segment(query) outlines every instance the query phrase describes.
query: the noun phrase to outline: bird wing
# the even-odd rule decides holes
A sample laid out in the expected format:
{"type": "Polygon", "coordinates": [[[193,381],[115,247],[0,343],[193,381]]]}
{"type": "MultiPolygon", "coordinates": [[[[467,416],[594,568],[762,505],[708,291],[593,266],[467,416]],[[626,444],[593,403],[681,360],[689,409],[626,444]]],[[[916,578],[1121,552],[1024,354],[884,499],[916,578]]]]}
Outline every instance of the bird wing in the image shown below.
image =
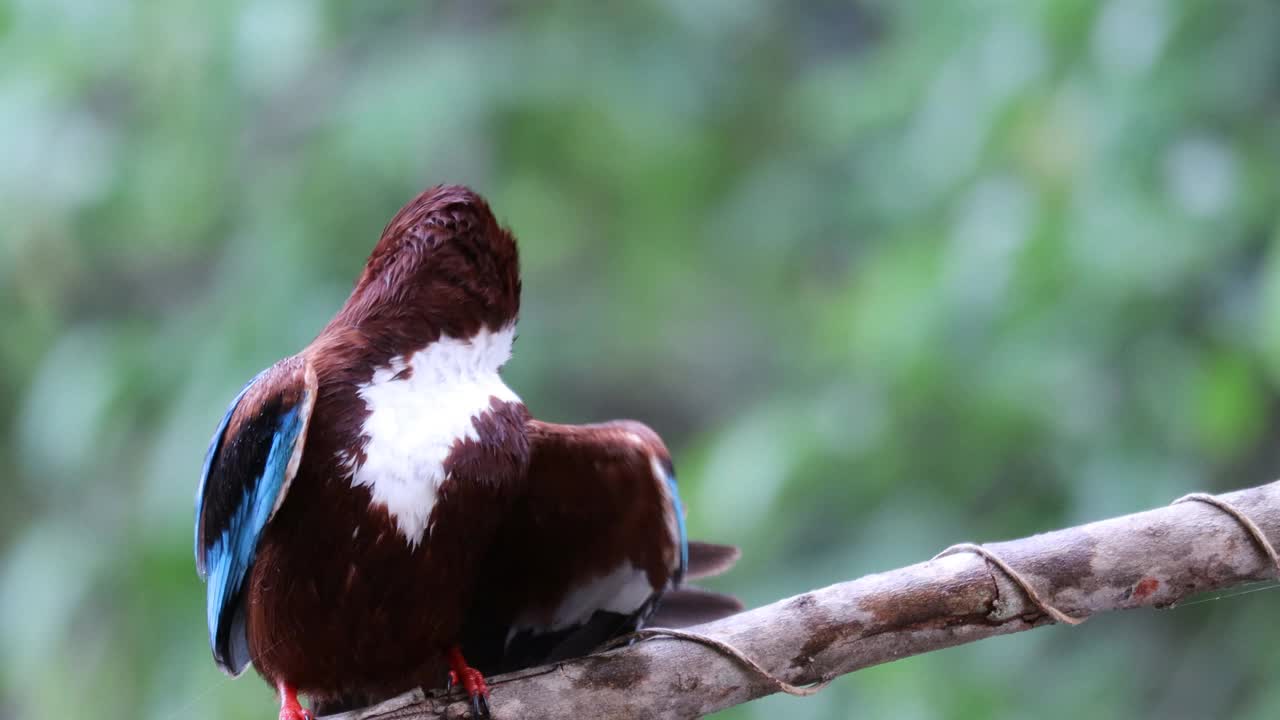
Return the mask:
{"type": "MultiPolygon", "coordinates": [[[[603,642],[643,626],[665,592],[677,588],[691,564],[683,511],[669,453],[655,432],[632,420],[574,427],[531,420],[525,425],[530,443],[530,463],[524,491],[500,531],[481,579],[480,599],[464,630],[464,648],[470,661],[488,672],[512,670],[587,653],[603,642]]],[[[713,572],[732,564],[731,551],[717,545],[699,569],[713,572]]]]}
{"type": "Polygon", "coordinates": [[[196,495],[195,555],[197,571],[207,584],[207,614],[210,642],[216,662],[227,674],[238,675],[249,663],[242,590],[255,556],[260,536],[284,500],[299,464],[318,387],[315,371],[302,356],[285,359],[259,374],[235,398],[210,442],[196,495]]]}

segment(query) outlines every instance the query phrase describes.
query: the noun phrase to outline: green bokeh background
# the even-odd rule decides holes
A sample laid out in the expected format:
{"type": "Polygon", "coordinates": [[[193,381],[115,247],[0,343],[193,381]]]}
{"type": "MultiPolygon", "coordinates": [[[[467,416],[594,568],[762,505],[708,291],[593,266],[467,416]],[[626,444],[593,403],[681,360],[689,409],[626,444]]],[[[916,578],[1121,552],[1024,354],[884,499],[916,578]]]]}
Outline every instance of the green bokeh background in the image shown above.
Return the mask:
{"type": "MultiPolygon", "coordinates": [[[[951,542],[1008,538],[1159,505],[1185,492],[1256,485],[1280,475],[1280,4],[1270,0],[1030,0],[990,2],[671,0],[619,3],[5,0],[0,13],[0,718],[271,718],[273,694],[253,676],[231,682],[215,670],[206,645],[203,590],[191,565],[191,501],[206,442],[231,395],[260,368],[305,345],[342,301],[382,226],[402,203],[428,184],[463,181],[483,193],[520,238],[526,275],[521,337],[505,376],[538,416],[567,422],[639,417],[663,433],[675,453],[694,535],[742,545],[743,563],[719,584],[755,604],[926,558],[951,542]]],[[[724,713],[721,718],[1274,718],[1280,715],[1278,594],[1259,593],[1162,612],[1126,613],[949,650],[853,674],[812,699],[772,698],[724,713]]]]}

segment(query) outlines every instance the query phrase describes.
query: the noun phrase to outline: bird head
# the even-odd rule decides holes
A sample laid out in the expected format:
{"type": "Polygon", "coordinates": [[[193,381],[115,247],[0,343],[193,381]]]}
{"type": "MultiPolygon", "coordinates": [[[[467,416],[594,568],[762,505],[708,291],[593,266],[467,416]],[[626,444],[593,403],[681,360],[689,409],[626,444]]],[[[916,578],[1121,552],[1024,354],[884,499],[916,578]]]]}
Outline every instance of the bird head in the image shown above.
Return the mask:
{"type": "Polygon", "coordinates": [[[421,193],[402,208],[387,225],[369,257],[349,299],[331,325],[357,331],[370,342],[383,347],[392,355],[429,344],[443,335],[468,339],[484,331],[499,332],[513,327],[518,314],[521,286],[517,246],[513,235],[498,223],[483,198],[462,186],[437,186],[421,193]]]}

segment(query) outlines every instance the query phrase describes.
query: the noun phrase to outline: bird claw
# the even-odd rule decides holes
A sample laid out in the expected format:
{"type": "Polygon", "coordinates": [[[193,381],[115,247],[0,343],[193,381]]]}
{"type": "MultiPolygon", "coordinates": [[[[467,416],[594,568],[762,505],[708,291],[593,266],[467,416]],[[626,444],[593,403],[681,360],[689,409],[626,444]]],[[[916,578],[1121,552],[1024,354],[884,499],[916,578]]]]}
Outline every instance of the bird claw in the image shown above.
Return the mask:
{"type": "Polygon", "coordinates": [[[456,672],[450,670],[449,685],[450,691],[460,686],[463,691],[469,698],[472,711],[472,717],[478,720],[488,720],[491,716],[488,686],[480,672],[468,667],[463,671],[461,681],[456,672]]]}
{"type": "Polygon", "coordinates": [[[453,647],[449,654],[450,663],[453,667],[448,673],[447,689],[451,692],[460,685],[469,698],[473,717],[477,720],[489,720],[491,716],[491,710],[489,700],[490,691],[482,674],[477,670],[468,666],[459,649],[453,647]]]}

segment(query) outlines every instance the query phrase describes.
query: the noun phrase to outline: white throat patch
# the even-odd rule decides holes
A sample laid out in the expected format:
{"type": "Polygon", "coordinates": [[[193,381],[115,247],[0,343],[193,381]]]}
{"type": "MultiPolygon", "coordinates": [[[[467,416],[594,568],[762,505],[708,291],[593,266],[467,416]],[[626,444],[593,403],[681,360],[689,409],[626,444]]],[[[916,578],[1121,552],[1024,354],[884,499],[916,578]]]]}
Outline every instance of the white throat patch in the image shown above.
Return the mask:
{"type": "Polygon", "coordinates": [[[369,487],[373,503],[385,506],[411,548],[418,546],[426,532],[439,487],[446,479],[444,463],[455,441],[479,438],[472,419],[490,409],[491,397],[506,402],[519,402],[518,396],[503,383],[497,371],[510,358],[515,326],[508,326],[496,332],[483,329],[472,338],[442,337],[407,358],[398,355],[385,367],[376,370],[371,380],[357,389],[369,412],[362,429],[367,438],[364,463],[355,468],[351,479],[352,485],[369,487]]]}

